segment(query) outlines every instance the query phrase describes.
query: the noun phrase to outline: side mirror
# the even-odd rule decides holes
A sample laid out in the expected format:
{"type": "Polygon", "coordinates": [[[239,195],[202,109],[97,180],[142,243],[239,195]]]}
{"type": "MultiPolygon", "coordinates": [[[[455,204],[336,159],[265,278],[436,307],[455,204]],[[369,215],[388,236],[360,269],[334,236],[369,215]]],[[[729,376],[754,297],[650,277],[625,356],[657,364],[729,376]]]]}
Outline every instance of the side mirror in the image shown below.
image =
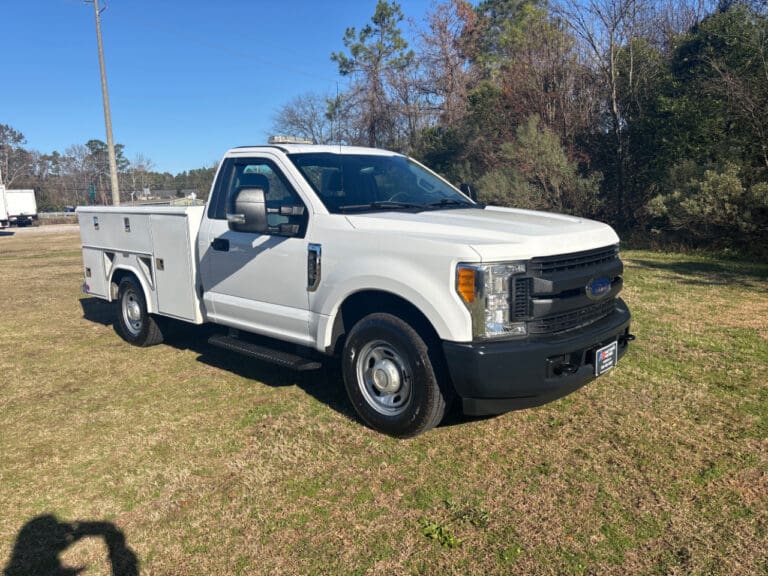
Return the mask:
{"type": "Polygon", "coordinates": [[[260,233],[268,232],[267,213],[264,190],[259,188],[245,188],[238,191],[234,204],[235,214],[226,214],[230,230],[241,232],[260,233]]]}
{"type": "Polygon", "coordinates": [[[474,188],[471,184],[465,182],[460,185],[460,191],[474,201],[477,201],[477,194],[474,188]]]}

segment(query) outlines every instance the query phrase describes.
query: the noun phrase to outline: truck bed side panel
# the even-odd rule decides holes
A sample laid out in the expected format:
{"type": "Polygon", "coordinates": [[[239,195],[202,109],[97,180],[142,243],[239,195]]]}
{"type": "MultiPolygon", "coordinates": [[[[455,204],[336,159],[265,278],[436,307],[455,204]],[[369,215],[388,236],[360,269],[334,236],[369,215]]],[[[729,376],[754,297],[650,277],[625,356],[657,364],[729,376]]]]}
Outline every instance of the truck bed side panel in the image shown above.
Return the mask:
{"type": "Polygon", "coordinates": [[[91,287],[86,278],[90,294],[111,300],[108,286],[117,270],[128,270],[135,274],[146,291],[147,305],[151,312],[174,317],[198,324],[203,322],[202,305],[197,294],[196,239],[202,218],[204,206],[190,207],[80,207],[77,211],[79,220],[85,268],[91,268],[92,275],[100,262],[105,271],[104,287],[96,283],[91,287]]]}

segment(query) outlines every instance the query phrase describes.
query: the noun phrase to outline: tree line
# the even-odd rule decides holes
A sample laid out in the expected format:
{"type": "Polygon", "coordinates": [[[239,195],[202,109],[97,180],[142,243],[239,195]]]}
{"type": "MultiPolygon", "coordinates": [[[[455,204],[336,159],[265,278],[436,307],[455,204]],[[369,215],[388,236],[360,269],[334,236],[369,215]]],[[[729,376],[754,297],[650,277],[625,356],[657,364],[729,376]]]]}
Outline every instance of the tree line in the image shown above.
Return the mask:
{"type": "MultiPolygon", "coordinates": [[[[625,233],[700,245],[768,248],[768,10],[765,0],[486,0],[474,4],[464,0],[438,0],[421,20],[407,23],[396,1],[379,0],[369,23],[343,32],[344,49],[329,55],[346,83],[336,94],[304,94],[285,104],[274,117],[274,132],[309,138],[317,142],[383,147],[413,155],[455,183],[472,182],[484,202],[516,207],[552,210],[608,221],[625,233]]],[[[109,184],[106,145],[97,139],[46,155],[26,148],[23,133],[0,123],[0,173],[6,186],[36,188],[41,209],[60,209],[66,205],[108,202],[109,184]]],[[[175,174],[155,172],[151,159],[139,155],[129,162],[122,145],[116,145],[122,200],[145,189],[196,189],[200,198],[207,196],[215,166],[175,174]]]]}
{"type": "MultiPolygon", "coordinates": [[[[0,183],[7,188],[30,188],[35,190],[39,211],[60,211],[69,206],[92,204],[109,204],[111,200],[109,166],[107,144],[99,139],[88,140],[85,144],[72,145],[62,152],[56,151],[48,154],[26,148],[26,139],[22,132],[8,125],[0,124],[0,183]]],[[[187,190],[194,190],[199,198],[206,198],[216,170],[214,166],[185,171],[174,175],[168,172],[157,172],[151,159],[139,153],[130,161],[125,156],[124,144],[115,144],[121,202],[126,202],[139,199],[148,189],[150,194],[158,190],[174,191],[180,194],[187,190]]]]}
{"type": "Polygon", "coordinates": [[[345,49],[330,56],[348,83],[337,95],[305,94],[284,105],[276,116],[273,130],[314,139],[318,143],[341,143],[389,148],[413,155],[455,183],[473,182],[484,201],[510,206],[555,210],[609,221],[622,230],[708,246],[765,246],[768,238],[768,20],[765,1],[731,0],[587,0],[576,3],[565,0],[485,0],[475,5],[463,0],[441,0],[418,22],[405,22],[398,3],[379,0],[371,20],[360,28],[348,27],[343,37],[345,49]],[[410,27],[411,44],[405,40],[404,27],[410,27]]]}

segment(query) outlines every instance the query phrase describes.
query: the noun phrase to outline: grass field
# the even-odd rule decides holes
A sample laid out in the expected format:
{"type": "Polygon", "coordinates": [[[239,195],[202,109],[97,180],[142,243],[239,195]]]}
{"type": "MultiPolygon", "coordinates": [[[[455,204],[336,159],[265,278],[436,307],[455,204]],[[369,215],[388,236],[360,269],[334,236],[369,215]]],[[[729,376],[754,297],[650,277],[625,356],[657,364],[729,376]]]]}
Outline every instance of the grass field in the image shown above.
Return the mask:
{"type": "Polygon", "coordinates": [[[166,344],[145,350],[129,346],[114,333],[110,305],[83,296],[78,235],[62,234],[0,236],[0,565],[10,574],[30,574],[30,563],[87,567],[85,574],[110,574],[109,549],[122,574],[195,574],[768,574],[768,265],[732,262],[697,256],[625,251],[625,298],[633,311],[636,342],[619,367],[573,395],[544,407],[483,420],[453,419],[446,425],[413,440],[397,441],[372,432],[356,421],[333,369],[302,375],[247,361],[206,345],[202,328],[183,329],[166,344]]]}

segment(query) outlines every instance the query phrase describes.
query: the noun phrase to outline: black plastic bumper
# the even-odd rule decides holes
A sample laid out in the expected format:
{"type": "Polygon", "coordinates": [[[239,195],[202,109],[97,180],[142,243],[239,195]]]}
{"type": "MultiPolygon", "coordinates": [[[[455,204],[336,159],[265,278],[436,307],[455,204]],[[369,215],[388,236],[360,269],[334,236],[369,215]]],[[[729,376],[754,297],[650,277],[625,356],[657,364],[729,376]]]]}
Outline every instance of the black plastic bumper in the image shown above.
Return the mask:
{"type": "Polygon", "coordinates": [[[621,299],[617,299],[615,312],[599,322],[565,335],[515,341],[472,343],[442,342],[450,375],[457,393],[462,398],[464,414],[473,415],[489,415],[541,405],[571,393],[594,379],[594,356],[597,349],[618,340],[618,358],[622,357],[628,349],[630,320],[629,310],[621,299]]]}

